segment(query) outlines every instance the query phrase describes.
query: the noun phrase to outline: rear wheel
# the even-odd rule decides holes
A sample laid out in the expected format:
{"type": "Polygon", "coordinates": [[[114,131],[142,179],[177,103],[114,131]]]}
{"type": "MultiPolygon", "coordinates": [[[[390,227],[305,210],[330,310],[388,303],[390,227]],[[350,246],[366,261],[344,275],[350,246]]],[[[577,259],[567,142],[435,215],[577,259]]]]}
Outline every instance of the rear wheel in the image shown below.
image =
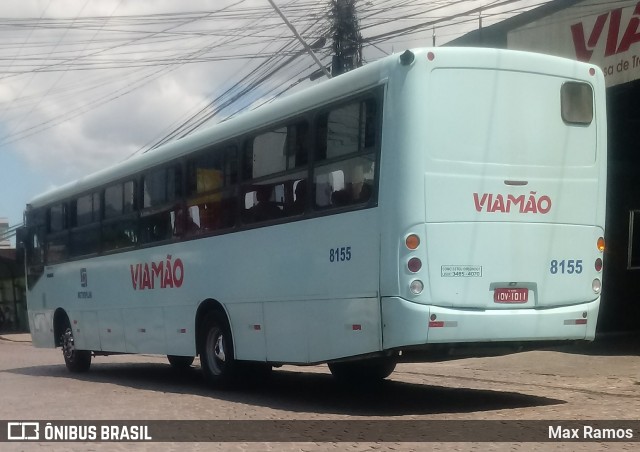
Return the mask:
{"type": "Polygon", "coordinates": [[[194,360],[194,356],[185,356],[171,355],[167,355],[168,360],[173,369],[180,370],[184,370],[190,368],[194,360]]]}
{"type": "Polygon", "coordinates": [[[75,341],[71,326],[67,324],[61,337],[62,350],[65,363],[68,370],[75,373],[84,372],[89,370],[91,362],[91,351],[85,350],[77,350],[75,346],[75,341]]]}
{"type": "Polygon", "coordinates": [[[331,372],[334,377],[343,382],[352,383],[373,383],[380,382],[391,374],[396,366],[396,361],[395,357],[381,357],[379,358],[372,358],[354,361],[329,363],[328,365],[331,372]]]}
{"type": "Polygon", "coordinates": [[[212,386],[217,387],[228,386],[233,380],[236,373],[236,364],[234,356],[233,342],[230,331],[229,325],[224,316],[216,312],[212,312],[205,317],[200,356],[202,370],[206,382],[212,386]]]}

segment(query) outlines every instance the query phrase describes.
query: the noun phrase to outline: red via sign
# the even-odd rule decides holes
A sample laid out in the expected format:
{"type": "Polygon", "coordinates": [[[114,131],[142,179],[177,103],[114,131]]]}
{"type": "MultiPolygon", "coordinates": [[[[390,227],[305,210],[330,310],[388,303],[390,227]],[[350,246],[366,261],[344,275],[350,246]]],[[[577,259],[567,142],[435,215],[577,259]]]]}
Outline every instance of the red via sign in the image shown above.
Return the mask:
{"type": "Polygon", "coordinates": [[[496,288],[494,291],[494,303],[528,303],[528,289],[524,288],[496,288]]]}

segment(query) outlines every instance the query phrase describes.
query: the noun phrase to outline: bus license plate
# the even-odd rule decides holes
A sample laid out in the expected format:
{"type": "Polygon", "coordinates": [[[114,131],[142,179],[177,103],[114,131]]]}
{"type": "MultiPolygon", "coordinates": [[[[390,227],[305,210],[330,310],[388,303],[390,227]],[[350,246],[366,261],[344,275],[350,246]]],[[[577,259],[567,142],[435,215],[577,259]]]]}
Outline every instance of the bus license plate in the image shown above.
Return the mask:
{"type": "Polygon", "coordinates": [[[524,288],[496,288],[494,291],[494,303],[526,303],[528,300],[528,289],[524,288]]]}

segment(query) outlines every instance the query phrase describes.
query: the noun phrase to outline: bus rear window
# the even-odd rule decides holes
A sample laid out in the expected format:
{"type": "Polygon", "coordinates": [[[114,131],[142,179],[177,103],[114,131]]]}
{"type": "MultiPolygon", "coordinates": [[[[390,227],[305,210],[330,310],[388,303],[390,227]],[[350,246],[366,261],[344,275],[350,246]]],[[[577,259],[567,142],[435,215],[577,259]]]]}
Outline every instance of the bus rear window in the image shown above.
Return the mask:
{"type": "Polygon", "coordinates": [[[562,85],[561,92],[561,105],[562,117],[564,121],[570,124],[580,124],[587,125],[591,123],[593,119],[593,94],[591,86],[585,83],[575,82],[567,82],[562,85]]]}

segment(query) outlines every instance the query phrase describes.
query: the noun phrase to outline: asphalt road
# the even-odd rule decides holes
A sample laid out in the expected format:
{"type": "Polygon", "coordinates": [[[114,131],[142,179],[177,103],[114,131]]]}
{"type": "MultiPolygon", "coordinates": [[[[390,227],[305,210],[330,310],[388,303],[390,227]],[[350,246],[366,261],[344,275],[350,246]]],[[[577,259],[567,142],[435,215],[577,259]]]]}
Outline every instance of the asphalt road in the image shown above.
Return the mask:
{"type": "MultiPolygon", "coordinates": [[[[276,370],[267,382],[248,382],[237,389],[222,391],[209,389],[203,384],[197,361],[189,371],[181,373],[173,370],[163,356],[125,355],[94,358],[91,370],[85,374],[70,374],[64,366],[60,350],[34,349],[29,342],[16,342],[25,336],[0,337],[0,419],[16,421],[35,420],[245,420],[370,421],[376,426],[402,425],[397,421],[478,420],[520,421],[524,425],[533,420],[542,420],[554,426],[557,420],[576,420],[586,424],[600,420],[609,420],[624,427],[624,420],[640,420],[640,346],[636,338],[622,338],[596,343],[587,347],[526,352],[497,357],[464,359],[437,363],[401,364],[383,385],[371,388],[348,388],[336,383],[325,366],[294,367],[286,366],[276,370]]],[[[299,442],[149,443],[0,443],[0,450],[38,450],[43,447],[54,450],[458,450],[634,450],[639,443],[610,441],[515,443],[507,434],[506,442],[471,442],[483,432],[460,432],[461,441],[424,443],[398,441],[384,442],[337,442],[330,436],[324,441],[299,442]]],[[[445,424],[456,428],[456,422],[445,424]]]]}

